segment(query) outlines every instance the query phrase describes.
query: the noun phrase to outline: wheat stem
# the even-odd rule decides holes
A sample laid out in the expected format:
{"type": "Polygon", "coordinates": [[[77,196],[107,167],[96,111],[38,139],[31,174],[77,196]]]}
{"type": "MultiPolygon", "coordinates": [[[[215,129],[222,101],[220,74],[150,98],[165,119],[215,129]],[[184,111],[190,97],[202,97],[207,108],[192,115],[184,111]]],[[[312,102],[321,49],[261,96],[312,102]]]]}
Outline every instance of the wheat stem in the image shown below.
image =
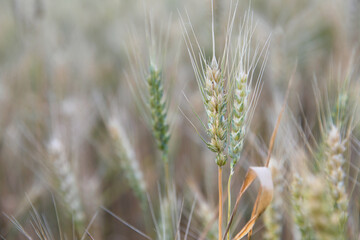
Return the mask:
{"type": "Polygon", "coordinates": [[[222,167],[219,166],[218,169],[218,183],[219,201],[219,212],[218,223],[219,231],[218,240],[221,240],[222,238],[222,216],[223,212],[222,205],[222,196],[223,192],[222,187],[222,167]]]}
{"type": "MultiPolygon", "coordinates": [[[[228,221],[230,220],[231,212],[231,181],[233,173],[233,169],[232,168],[229,176],[227,189],[228,193],[228,208],[227,217],[228,221]]],[[[230,240],[230,230],[227,234],[227,239],[230,240]]]]}
{"type": "MultiPolygon", "coordinates": [[[[169,168],[169,162],[164,160],[164,166],[165,178],[165,182],[166,190],[169,194],[170,183],[171,185],[170,181],[169,168]]],[[[163,158],[165,158],[167,157],[163,155],[163,158]]]]}

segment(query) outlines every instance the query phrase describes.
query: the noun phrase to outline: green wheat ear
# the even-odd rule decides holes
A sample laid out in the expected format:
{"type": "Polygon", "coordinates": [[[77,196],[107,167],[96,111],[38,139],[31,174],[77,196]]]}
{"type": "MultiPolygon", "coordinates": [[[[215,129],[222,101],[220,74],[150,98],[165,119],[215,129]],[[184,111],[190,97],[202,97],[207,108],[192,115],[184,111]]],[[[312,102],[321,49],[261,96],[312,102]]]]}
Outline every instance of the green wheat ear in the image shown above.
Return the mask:
{"type": "Polygon", "coordinates": [[[246,120],[248,109],[248,104],[249,92],[250,92],[248,84],[248,74],[244,73],[240,73],[239,76],[236,76],[235,83],[235,87],[233,97],[232,107],[231,128],[230,136],[229,153],[233,160],[231,164],[231,169],[232,171],[240,156],[243,147],[246,130],[246,120]]]}
{"type": "Polygon", "coordinates": [[[168,151],[168,143],[170,138],[169,127],[167,120],[167,104],[165,99],[164,94],[163,84],[161,71],[151,62],[149,69],[149,75],[147,79],[149,94],[149,102],[151,114],[151,118],[154,137],[156,138],[158,148],[162,153],[164,162],[168,162],[168,157],[167,159],[168,151]]]}

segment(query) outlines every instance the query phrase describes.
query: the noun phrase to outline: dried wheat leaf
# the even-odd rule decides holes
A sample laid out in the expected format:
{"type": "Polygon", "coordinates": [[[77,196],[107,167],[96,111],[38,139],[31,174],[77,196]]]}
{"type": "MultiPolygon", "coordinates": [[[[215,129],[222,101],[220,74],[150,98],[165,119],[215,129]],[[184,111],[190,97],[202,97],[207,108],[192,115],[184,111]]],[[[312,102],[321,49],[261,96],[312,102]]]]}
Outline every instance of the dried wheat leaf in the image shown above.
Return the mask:
{"type": "MultiPolygon", "coordinates": [[[[250,233],[258,217],[263,213],[270,203],[272,199],[273,195],[273,185],[271,173],[268,167],[250,167],[247,173],[236,202],[236,207],[244,193],[257,177],[260,185],[257,197],[253,210],[251,219],[247,222],[240,232],[235,236],[234,240],[238,240],[250,233]]],[[[232,222],[229,222],[227,229],[228,230],[232,222]]],[[[236,210],[235,206],[232,216],[232,218],[236,210]]]]}
{"type": "Polygon", "coordinates": [[[254,226],[257,219],[257,216],[253,217],[252,217],[242,229],[235,237],[234,239],[240,239],[246,235],[248,233],[252,231],[253,226],[254,226]]]}

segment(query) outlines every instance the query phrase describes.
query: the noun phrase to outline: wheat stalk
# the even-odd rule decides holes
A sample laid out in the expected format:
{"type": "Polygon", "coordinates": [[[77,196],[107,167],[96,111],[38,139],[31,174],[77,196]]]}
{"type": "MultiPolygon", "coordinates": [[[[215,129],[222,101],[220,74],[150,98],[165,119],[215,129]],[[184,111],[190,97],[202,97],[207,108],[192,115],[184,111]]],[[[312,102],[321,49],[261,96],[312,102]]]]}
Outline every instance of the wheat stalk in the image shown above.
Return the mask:
{"type": "MultiPolygon", "coordinates": [[[[246,12],[244,16],[244,21],[237,39],[235,50],[235,54],[233,66],[235,68],[231,71],[229,79],[231,79],[229,100],[230,104],[229,129],[231,126],[229,137],[229,146],[228,151],[231,159],[230,170],[230,174],[228,180],[228,219],[230,218],[231,208],[231,181],[235,166],[239,160],[242,152],[246,134],[259,97],[262,83],[262,77],[267,57],[267,41],[264,45],[260,52],[258,46],[252,53],[251,44],[252,36],[254,32],[253,21],[251,12],[246,12]],[[264,52],[265,49],[264,59],[261,66],[257,81],[251,95],[251,86],[253,79],[254,71],[260,59],[264,52]]],[[[230,232],[227,237],[230,239],[230,232]]]]}
{"type": "Polygon", "coordinates": [[[206,61],[199,46],[201,54],[201,67],[197,64],[193,50],[186,28],[183,25],[185,32],[185,38],[188,50],[202,98],[207,116],[207,133],[210,139],[208,142],[204,141],[209,149],[215,153],[216,153],[215,161],[218,166],[218,185],[219,207],[219,230],[218,239],[222,239],[222,166],[226,165],[227,158],[225,151],[227,140],[227,131],[228,127],[226,114],[227,98],[225,92],[225,80],[215,56],[215,36],[214,25],[213,2],[211,0],[212,12],[212,32],[213,54],[212,59],[210,63],[206,61]]]}
{"type": "MultiPolygon", "coordinates": [[[[229,17],[225,44],[223,56],[219,64],[215,56],[215,39],[213,5],[213,1],[211,1],[212,11],[212,48],[213,55],[210,63],[207,61],[197,41],[197,45],[200,53],[200,64],[196,60],[194,50],[190,42],[190,38],[183,23],[185,34],[185,40],[207,115],[207,123],[205,127],[210,141],[202,139],[210,150],[216,153],[215,161],[218,166],[219,219],[219,239],[222,239],[222,216],[223,212],[222,205],[222,196],[223,192],[222,183],[222,167],[226,164],[227,160],[226,148],[229,140],[230,141],[228,151],[229,155],[232,159],[231,168],[228,184],[228,217],[230,220],[231,206],[231,177],[233,174],[233,169],[239,158],[243,146],[246,130],[248,126],[247,121],[251,118],[259,96],[259,92],[261,88],[261,80],[256,83],[254,94],[250,99],[250,87],[255,67],[259,61],[259,57],[267,47],[264,47],[259,54],[258,48],[250,55],[250,41],[253,33],[251,27],[247,26],[250,14],[246,14],[244,24],[235,46],[235,53],[231,63],[229,64],[230,42],[233,24],[235,18],[237,5],[229,17]],[[228,83],[228,94],[225,90],[225,78],[231,80],[228,83]],[[230,138],[227,137],[230,130],[230,138]]],[[[265,59],[262,63],[258,80],[261,79],[264,69],[264,65],[267,58],[267,53],[265,59]]],[[[229,240],[231,235],[227,235],[229,240]]]]}

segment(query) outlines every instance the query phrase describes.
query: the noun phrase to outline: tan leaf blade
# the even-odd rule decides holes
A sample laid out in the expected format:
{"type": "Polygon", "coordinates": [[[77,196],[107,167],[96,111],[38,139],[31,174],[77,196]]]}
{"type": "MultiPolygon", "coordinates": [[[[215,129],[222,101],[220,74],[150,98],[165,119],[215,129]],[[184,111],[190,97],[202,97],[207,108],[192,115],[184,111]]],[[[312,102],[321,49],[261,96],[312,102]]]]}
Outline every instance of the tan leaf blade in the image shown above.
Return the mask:
{"type": "Polygon", "coordinates": [[[228,232],[238,205],[244,192],[246,191],[256,178],[258,179],[260,184],[256,201],[254,205],[252,214],[251,218],[245,225],[239,233],[235,236],[234,240],[238,240],[247,235],[252,229],[258,217],[263,213],[270,203],[272,199],[273,195],[273,183],[272,179],[271,172],[268,167],[250,167],[246,174],[245,179],[242,186],[237,198],[231,217],[226,229],[224,238],[228,232]]]}
{"type": "Polygon", "coordinates": [[[234,239],[240,239],[242,238],[252,230],[253,226],[254,226],[257,219],[257,217],[252,217],[242,229],[235,237],[234,239]]]}

